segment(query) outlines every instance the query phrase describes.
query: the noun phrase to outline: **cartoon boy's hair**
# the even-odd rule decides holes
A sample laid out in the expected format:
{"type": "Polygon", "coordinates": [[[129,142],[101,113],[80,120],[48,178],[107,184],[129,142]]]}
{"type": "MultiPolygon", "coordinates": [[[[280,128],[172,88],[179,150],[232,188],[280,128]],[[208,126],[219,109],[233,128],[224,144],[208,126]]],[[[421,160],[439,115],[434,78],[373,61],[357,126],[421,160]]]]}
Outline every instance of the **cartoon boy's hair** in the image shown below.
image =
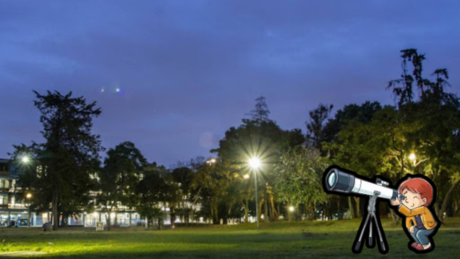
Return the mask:
{"type": "Polygon", "coordinates": [[[407,189],[412,192],[421,194],[420,195],[421,199],[426,198],[426,204],[423,206],[429,206],[432,201],[433,197],[433,189],[430,183],[422,178],[409,178],[401,184],[398,190],[399,193],[402,193],[404,189],[407,189]]]}

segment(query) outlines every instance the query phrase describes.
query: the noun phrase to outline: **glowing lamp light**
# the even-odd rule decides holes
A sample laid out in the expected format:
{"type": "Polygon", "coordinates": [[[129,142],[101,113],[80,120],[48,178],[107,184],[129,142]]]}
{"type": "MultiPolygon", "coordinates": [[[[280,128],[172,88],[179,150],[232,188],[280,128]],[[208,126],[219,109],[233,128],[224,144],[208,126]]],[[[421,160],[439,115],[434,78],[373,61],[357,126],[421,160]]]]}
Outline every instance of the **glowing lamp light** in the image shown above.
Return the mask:
{"type": "Polygon", "coordinates": [[[295,210],[294,206],[290,206],[289,209],[290,212],[293,212],[295,210]]]}
{"type": "Polygon", "coordinates": [[[31,193],[27,193],[26,196],[27,199],[29,199],[33,196],[32,195],[31,193]]]}
{"type": "Polygon", "coordinates": [[[249,165],[254,169],[256,169],[260,167],[261,163],[260,159],[255,157],[253,159],[252,157],[249,161],[249,165]]]}
{"type": "Polygon", "coordinates": [[[409,160],[414,161],[416,159],[416,155],[413,153],[412,152],[409,156],[409,160]]]}
{"type": "Polygon", "coordinates": [[[21,160],[23,163],[28,163],[30,160],[28,156],[23,156],[21,160]]]}

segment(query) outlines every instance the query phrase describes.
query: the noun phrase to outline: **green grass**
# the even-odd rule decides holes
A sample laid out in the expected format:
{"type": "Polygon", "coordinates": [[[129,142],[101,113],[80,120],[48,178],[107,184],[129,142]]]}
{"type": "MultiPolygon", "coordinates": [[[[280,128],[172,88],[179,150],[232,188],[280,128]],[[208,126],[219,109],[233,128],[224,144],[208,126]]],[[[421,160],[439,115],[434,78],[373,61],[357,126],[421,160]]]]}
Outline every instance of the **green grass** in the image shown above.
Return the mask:
{"type": "Polygon", "coordinates": [[[186,227],[159,231],[145,230],[141,227],[116,229],[110,232],[96,232],[92,229],[71,229],[52,232],[43,232],[39,229],[14,229],[8,228],[0,229],[0,257],[14,251],[37,251],[45,253],[33,257],[72,258],[169,258],[323,258],[350,258],[354,257],[369,258],[413,258],[417,257],[460,258],[460,248],[459,238],[460,232],[460,219],[447,219],[434,238],[436,245],[435,251],[421,256],[408,249],[407,245],[410,240],[403,231],[401,225],[395,226],[389,221],[384,220],[382,224],[389,244],[389,253],[385,255],[380,254],[377,247],[370,249],[364,246],[361,255],[352,254],[351,248],[361,220],[328,221],[318,222],[282,222],[267,224],[261,224],[260,230],[256,232],[254,224],[245,224],[224,226],[186,227]]]}

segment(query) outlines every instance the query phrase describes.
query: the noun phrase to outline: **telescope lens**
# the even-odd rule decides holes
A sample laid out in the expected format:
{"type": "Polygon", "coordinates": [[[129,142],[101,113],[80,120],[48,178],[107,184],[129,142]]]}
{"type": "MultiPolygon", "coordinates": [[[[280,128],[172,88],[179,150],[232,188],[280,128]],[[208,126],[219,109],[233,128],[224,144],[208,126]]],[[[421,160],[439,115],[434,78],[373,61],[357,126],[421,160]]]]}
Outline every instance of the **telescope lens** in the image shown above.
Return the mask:
{"type": "Polygon", "coordinates": [[[330,187],[334,186],[334,185],[336,181],[336,175],[335,173],[331,173],[328,178],[328,183],[330,187]]]}

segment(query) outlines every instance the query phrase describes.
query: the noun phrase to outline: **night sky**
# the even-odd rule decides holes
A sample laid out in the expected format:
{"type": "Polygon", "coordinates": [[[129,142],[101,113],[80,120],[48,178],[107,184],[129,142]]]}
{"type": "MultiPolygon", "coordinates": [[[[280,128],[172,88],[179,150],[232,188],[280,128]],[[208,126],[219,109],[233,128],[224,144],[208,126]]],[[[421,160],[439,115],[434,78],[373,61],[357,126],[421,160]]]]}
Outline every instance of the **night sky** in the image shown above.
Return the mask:
{"type": "Polygon", "coordinates": [[[309,111],[317,107],[319,103],[334,104],[334,112],[347,104],[378,100],[384,104],[395,104],[391,92],[385,89],[388,81],[401,75],[401,60],[399,50],[414,47],[426,54],[425,75],[429,75],[435,68],[447,68],[450,73],[451,92],[458,93],[460,61],[460,1],[366,1],[246,1],[188,1],[6,1],[0,0],[0,157],[7,158],[13,144],[41,142],[39,114],[33,103],[34,97],[33,91],[57,90],[64,94],[71,91],[77,96],[84,96],[89,102],[96,101],[104,113],[95,120],[93,132],[101,135],[104,147],[111,148],[125,140],[133,141],[150,162],[154,161],[168,167],[179,161],[187,161],[197,156],[210,156],[209,150],[216,147],[227,129],[241,124],[241,120],[254,106],[256,97],[265,96],[273,119],[284,129],[301,128],[304,133],[309,111]]]}

